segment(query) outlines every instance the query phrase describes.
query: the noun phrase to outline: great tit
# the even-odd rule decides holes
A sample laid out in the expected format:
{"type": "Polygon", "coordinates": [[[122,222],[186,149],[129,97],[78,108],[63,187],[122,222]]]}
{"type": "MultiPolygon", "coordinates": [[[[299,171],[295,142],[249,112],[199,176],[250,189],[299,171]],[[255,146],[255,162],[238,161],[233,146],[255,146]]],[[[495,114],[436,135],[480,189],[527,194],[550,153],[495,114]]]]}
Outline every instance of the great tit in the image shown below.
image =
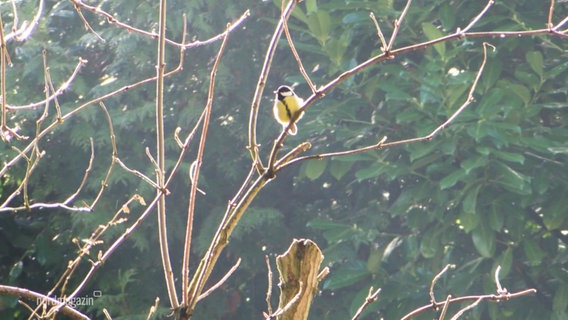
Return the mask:
{"type": "MultiPolygon", "coordinates": [[[[273,109],[274,116],[277,121],[283,126],[283,130],[287,128],[291,120],[298,112],[302,112],[296,119],[297,122],[303,115],[303,113],[300,109],[303,103],[303,99],[299,98],[289,86],[282,85],[274,93],[276,94],[275,101],[273,109]]],[[[297,127],[295,123],[293,123],[288,131],[289,135],[296,135],[297,131],[297,127]]]]}

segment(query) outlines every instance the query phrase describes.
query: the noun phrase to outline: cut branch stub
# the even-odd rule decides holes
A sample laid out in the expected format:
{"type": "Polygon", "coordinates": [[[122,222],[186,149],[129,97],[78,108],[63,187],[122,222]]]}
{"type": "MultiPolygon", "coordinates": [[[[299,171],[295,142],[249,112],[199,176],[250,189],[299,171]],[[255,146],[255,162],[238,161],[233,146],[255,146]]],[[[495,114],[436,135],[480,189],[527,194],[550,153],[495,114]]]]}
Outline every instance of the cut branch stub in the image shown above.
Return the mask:
{"type": "Polygon", "coordinates": [[[288,250],[283,254],[276,258],[277,267],[279,274],[280,299],[278,309],[284,311],[276,318],[280,320],[302,320],[308,318],[309,309],[314,295],[317,291],[319,270],[324,257],[318,246],[312,241],[308,239],[294,239],[288,250]]]}

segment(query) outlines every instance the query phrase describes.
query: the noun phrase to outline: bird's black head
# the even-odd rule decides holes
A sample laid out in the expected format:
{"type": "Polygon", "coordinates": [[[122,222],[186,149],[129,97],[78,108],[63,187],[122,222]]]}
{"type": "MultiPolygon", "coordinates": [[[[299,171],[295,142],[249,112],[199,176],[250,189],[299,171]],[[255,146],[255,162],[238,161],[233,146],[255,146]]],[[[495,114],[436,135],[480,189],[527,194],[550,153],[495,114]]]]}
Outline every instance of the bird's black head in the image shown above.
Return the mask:
{"type": "Polygon", "coordinates": [[[274,93],[276,93],[279,100],[281,100],[287,97],[294,95],[293,89],[288,86],[283,85],[279,87],[274,93]]]}

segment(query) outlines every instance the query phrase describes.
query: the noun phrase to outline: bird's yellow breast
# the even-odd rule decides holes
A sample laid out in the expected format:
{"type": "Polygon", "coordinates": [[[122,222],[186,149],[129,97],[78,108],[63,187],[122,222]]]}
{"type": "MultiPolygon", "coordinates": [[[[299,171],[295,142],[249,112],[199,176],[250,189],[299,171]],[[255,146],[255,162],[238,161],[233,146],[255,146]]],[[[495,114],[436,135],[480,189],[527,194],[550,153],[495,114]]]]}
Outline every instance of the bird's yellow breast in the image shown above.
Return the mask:
{"type": "MultiPolygon", "coordinates": [[[[274,115],[278,122],[282,125],[288,125],[291,119],[299,110],[303,102],[301,99],[296,96],[288,96],[290,97],[285,97],[281,100],[276,100],[273,111],[274,115]]],[[[301,116],[295,120],[300,120],[301,116]]]]}

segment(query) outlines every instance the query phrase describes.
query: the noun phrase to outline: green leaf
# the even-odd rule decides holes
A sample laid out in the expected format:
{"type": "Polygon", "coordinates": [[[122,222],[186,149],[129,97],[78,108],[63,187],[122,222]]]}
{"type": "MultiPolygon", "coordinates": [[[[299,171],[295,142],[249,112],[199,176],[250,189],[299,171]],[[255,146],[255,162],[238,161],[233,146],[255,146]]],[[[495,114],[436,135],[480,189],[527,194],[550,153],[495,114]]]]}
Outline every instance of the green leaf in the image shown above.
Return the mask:
{"type": "Polygon", "coordinates": [[[550,203],[545,206],[542,211],[543,217],[542,217],[544,225],[549,230],[556,230],[562,228],[564,224],[565,219],[567,215],[568,211],[564,202],[562,201],[557,201],[550,203]]]}
{"type": "Polygon", "coordinates": [[[491,208],[488,213],[488,219],[489,227],[493,230],[497,232],[500,232],[503,227],[505,219],[505,215],[503,211],[498,210],[497,205],[492,205],[491,208]]]}
{"type": "Polygon", "coordinates": [[[463,179],[467,176],[465,172],[465,170],[459,169],[454,171],[450,174],[441,179],[439,183],[441,191],[442,190],[443,190],[453,187],[457,182],[462,180],[463,179]]]}
{"type": "Polygon", "coordinates": [[[360,181],[368,179],[375,178],[379,176],[384,172],[388,170],[389,166],[387,164],[381,163],[374,163],[364,168],[359,170],[355,173],[355,177],[360,181]]]}
{"type": "Polygon", "coordinates": [[[453,8],[449,3],[445,3],[440,7],[439,14],[441,20],[444,27],[444,29],[449,30],[454,28],[456,19],[456,15],[453,8]]]}
{"type": "MultiPolygon", "coordinates": [[[[425,35],[428,40],[432,40],[440,38],[444,36],[444,34],[436,27],[433,24],[424,22],[426,23],[422,23],[422,28],[425,35]]],[[[445,52],[446,50],[445,43],[442,42],[435,45],[434,44],[434,48],[442,58],[443,59],[445,59],[445,52]]]]}
{"type": "Polygon", "coordinates": [[[530,185],[531,178],[517,171],[501,162],[496,162],[497,174],[495,178],[495,182],[496,182],[509,190],[523,195],[530,194],[531,190],[530,185]]]}
{"type": "Polygon", "coordinates": [[[462,202],[462,208],[465,214],[474,214],[477,212],[476,208],[478,195],[481,188],[481,184],[480,186],[479,184],[474,187],[468,190],[462,202]]]}
{"type": "Polygon", "coordinates": [[[477,168],[486,166],[488,161],[486,156],[480,155],[473,155],[468,158],[464,161],[460,163],[460,167],[465,170],[465,174],[468,175],[472,172],[471,171],[477,168]]]}
{"type": "Polygon", "coordinates": [[[531,100],[531,95],[530,90],[526,87],[522,85],[516,84],[510,84],[508,89],[515,95],[519,97],[524,103],[526,106],[531,100]]]}
{"type": "Polygon", "coordinates": [[[483,95],[480,102],[478,107],[479,113],[485,117],[486,119],[496,115],[502,111],[499,105],[500,102],[504,96],[504,90],[500,88],[491,88],[488,93],[483,95]]]}
{"type": "Polygon", "coordinates": [[[319,230],[340,229],[350,228],[351,226],[352,225],[321,219],[314,219],[305,224],[309,227],[319,230]]]}
{"type": "Polygon", "coordinates": [[[472,239],[475,247],[479,254],[484,257],[488,258],[492,257],[495,251],[496,245],[496,239],[494,231],[493,231],[482,223],[477,228],[472,231],[472,239]]]}
{"type": "Polygon", "coordinates": [[[334,162],[333,158],[330,163],[329,168],[330,173],[335,179],[339,181],[352,167],[352,164],[348,162],[335,160],[334,162]]]}
{"type": "Polygon", "coordinates": [[[499,158],[506,161],[516,163],[523,164],[525,160],[525,159],[524,155],[517,153],[512,153],[503,151],[495,150],[492,153],[499,158]]]}
{"type": "Polygon", "coordinates": [[[15,280],[19,277],[23,270],[23,262],[20,260],[13,264],[12,267],[9,272],[9,278],[13,280],[15,280]]]}
{"type": "Polygon", "coordinates": [[[529,65],[537,75],[542,78],[543,72],[543,65],[544,65],[542,53],[538,51],[531,51],[526,53],[526,59],[529,65]]]}
{"type": "Polygon", "coordinates": [[[558,313],[565,312],[568,306],[568,284],[564,283],[560,283],[554,295],[552,307],[553,311],[558,313]]]}
{"type": "Polygon", "coordinates": [[[487,88],[487,90],[491,89],[491,90],[495,89],[494,85],[496,81],[500,78],[503,68],[503,61],[496,59],[491,59],[487,62],[486,67],[483,71],[482,77],[481,78],[485,88],[487,88]]]}
{"type": "Polygon", "coordinates": [[[418,159],[439,149],[440,144],[445,143],[447,143],[447,141],[437,140],[439,141],[434,141],[412,145],[409,146],[410,157],[410,161],[413,162],[417,159],[418,159]]]}
{"type": "Polygon", "coordinates": [[[318,11],[317,2],[317,0],[306,0],[306,13],[309,15],[318,11]]]}
{"type": "Polygon", "coordinates": [[[481,221],[481,218],[479,214],[462,212],[459,216],[458,224],[462,227],[466,233],[472,232],[471,231],[478,227],[481,221]]]}
{"type": "Polygon", "coordinates": [[[326,169],[328,160],[325,157],[324,159],[318,160],[310,160],[305,163],[304,167],[304,171],[307,178],[313,181],[320,177],[326,169]]]}
{"type": "Polygon", "coordinates": [[[331,17],[327,11],[319,10],[314,14],[309,15],[307,23],[310,33],[319,41],[320,45],[324,46],[329,38],[329,34],[331,30],[332,23],[331,22],[331,17]]]}
{"type": "Polygon", "coordinates": [[[438,229],[429,229],[424,235],[420,244],[420,251],[423,257],[427,258],[431,258],[435,256],[438,251],[440,247],[440,237],[438,229]]]}
{"type": "Polygon", "coordinates": [[[334,290],[352,285],[357,283],[365,278],[370,276],[370,273],[367,269],[366,264],[361,262],[354,265],[348,266],[332,272],[323,285],[323,289],[328,290],[334,290]]]}
{"type": "Polygon", "coordinates": [[[523,246],[524,252],[531,265],[536,266],[541,264],[542,260],[545,256],[546,255],[540,247],[537,242],[536,242],[532,239],[528,238],[523,241],[523,246]]]}

